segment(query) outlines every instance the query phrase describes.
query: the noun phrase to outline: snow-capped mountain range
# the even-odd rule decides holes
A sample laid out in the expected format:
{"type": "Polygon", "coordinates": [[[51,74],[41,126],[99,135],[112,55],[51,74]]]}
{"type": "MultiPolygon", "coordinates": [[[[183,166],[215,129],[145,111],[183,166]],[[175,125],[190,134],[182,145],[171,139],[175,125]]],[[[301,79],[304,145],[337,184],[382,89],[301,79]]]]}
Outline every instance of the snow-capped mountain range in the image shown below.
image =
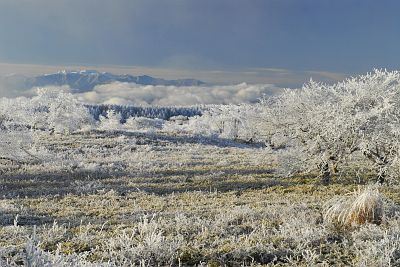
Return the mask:
{"type": "Polygon", "coordinates": [[[36,87],[53,86],[62,86],[67,85],[75,92],[84,92],[91,91],[96,85],[109,84],[115,82],[119,82],[134,83],[143,85],[188,86],[193,86],[204,85],[205,83],[201,81],[193,79],[187,79],[169,80],[151,77],[146,75],[136,76],[126,74],[118,75],[107,72],[100,72],[93,70],[83,70],[79,71],[60,71],[56,73],[40,75],[33,77],[27,77],[20,75],[12,75],[2,78],[6,84],[17,86],[20,89],[28,89],[36,87]]]}
{"type": "Polygon", "coordinates": [[[136,76],[124,74],[125,75],[117,75],[107,72],[100,72],[93,70],[84,70],[80,71],[62,71],[55,73],[42,75],[27,79],[27,83],[28,87],[57,86],[69,85],[71,89],[81,92],[89,91],[93,89],[95,86],[103,84],[109,84],[115,82],[121,82],[134,83],[144,85],[162,85],[185,86],[196,86],[206,84],[200,80],[191,79],[168,80],[164,79],[151,77],[146,75],[136,76]]]}

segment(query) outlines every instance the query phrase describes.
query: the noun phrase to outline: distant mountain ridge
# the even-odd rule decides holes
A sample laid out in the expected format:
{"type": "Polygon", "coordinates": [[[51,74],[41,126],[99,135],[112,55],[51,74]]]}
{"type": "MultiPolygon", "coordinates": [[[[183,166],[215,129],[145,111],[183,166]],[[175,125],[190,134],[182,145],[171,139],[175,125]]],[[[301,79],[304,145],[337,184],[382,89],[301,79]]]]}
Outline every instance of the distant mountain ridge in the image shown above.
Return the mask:
{"type": "Polygon", "coordinates": [[[96,85],[109,84],[115,82],[119,82],[134,83],[142,85],[154,85],[177,86],[195,86],[204,85],[204,82],[194,79],[185,79],[169,80],[151,77],[146,75],[136,76],[126,74],[122,75],[117,75],[107,72],[100,72],[93,70],[84,70],[80,71],[60,71],[56,73],[42,75],[26,79],[25,84],[26,88],[50,86],[59,86],[68,85],[74,92],[84,92],[91,91],[96,85]]]}

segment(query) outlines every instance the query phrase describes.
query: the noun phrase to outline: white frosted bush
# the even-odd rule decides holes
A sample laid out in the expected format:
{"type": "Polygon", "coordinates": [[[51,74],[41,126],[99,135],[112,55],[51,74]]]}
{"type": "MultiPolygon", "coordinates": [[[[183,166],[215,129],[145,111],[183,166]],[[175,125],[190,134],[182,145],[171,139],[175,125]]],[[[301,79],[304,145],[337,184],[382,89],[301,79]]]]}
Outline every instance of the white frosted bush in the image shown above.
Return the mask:
{"type": "Polygon", "coordinates": [[[396,71],[391,72],[376,70],[371,73],[353,78],[331,85],[324,84],[311,81],[298,90],[288,90],[278,96],[263,101],[265,109],[263,121],[267,143],[274,149],[286,148],[288,147],[302,151],[305,161],[300,166],[308,170],[319,169],[321,178],[328,180],[331,174],[336,171],[338,164],[346,163],[355,153],[363,157],[377,173],[379,181],[383,182],[389,175],[397,175],[395,170],[399,159],[400,115],[400,72],[396,71]]]}
{"type": "Polygon", "coordinates": [[[393,225],[387,229],[374,225],[366,225],[357,231],[352,233],[352,237],[354,244],[354,248],[356,256],[354,266],[399,266],[400,262],[400,229],[399,225],[400,221],[397,219],[393,225]]]}
{"type": "Polygon", "coordinates": [[[206,109],[201,116],[197,116],[191,117],[184,123],[178,120],[172,120],[165,124],[164,129],[173,132],[184,132],[198,135],[211,136],[216,136],[222,138],[237,140],[235,139],[242,139],[248,141],[254,141],[259,138],[258,123],[257,119],[260,115],[260,110],[258,105],[249,105],[244,104],[240,105],[227,105],[211,106],[206,109]]]}
{"type": "Polygon", "coordinates": [[[30,102],[32,106],[32,125],[35,127],[44,127],[59,133],[71,133],[93,124],[94,122],[93,118],[86,107],[80,102],[70,93],[66,89],[60,88],[40,88],[37,92],[37,96],[33,97],[30,102]]]}
{"type": "Polygon", "coordinates": [[[106,116],[100,116],[99,121],[100,121],[98,127],[99,129],[104,130],[111,131],[115,130],[117,131],[121,129],[122,129],[121,120],[122,119],[121,114],[116,112],[113,110],[108,110],[106,116]]]}
{"type": "Polygon", "coordinates": [[[107,242],[106,247],[108,257],[112,258],[117,265],[131,266],[137,264],[149,266],[160,265],[172,265],[178,254],[179,240],[167,238],[164,234],[157,221],[153,218],[144,217],[142,221],[133,229],[126,229],[107,242]]]}
{"type": "Polygon", "coordinates": [[[161,119],[155,119],[143,117],[132,117],[127,119],[126,123],[123,124],[124,129],[128,130],[129,131],[141,131],[148,132],[146,131],[152,132],[156,130],[162,129],[163,125],[165,121],[161,119]]]}

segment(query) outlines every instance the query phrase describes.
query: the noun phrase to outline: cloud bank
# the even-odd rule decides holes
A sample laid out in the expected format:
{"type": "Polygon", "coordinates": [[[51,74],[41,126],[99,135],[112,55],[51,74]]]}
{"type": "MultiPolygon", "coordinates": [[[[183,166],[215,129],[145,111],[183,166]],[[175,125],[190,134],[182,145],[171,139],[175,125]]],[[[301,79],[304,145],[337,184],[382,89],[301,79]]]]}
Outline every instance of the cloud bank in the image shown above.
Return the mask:
{"type": "Polygon", "coordinates": [[[234,85],[212,86],[198,86],[188,87],[140,85],[131,83],[112,83],[114,84],[100,85],[95,87],[93,91],[84,93],[76,94],[79,100],[89,103],[102,104],[143,105],[141,106],[158,105],[162,106],[177,105],[182,106],[186,105],[207,104],[228,104],[251,103],[256,102],[265,95],[271,95],[279,93],[282,89],[271,84],[261,84],[251,85],[244,83],[234,85]]]}
{"type": "Polygon", "coordinates": [[[24,76],[20,75],[12,74],[14,75],[6,76],[0,76],[0,97],[7,97],[11,98],[21,96],[27,96],[32,95],[32,90],[28,90],[31,88],[26,88],[25,84],[25,80],[26,78],[24,76]]]}

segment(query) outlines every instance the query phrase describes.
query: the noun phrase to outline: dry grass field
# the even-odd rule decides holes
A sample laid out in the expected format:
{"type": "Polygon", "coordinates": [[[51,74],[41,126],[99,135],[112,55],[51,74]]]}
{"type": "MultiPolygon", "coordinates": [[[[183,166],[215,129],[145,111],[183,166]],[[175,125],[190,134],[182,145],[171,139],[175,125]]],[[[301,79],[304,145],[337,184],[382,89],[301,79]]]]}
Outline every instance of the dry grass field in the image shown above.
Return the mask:
{"type": "Polygon", "coordinates": [[[336,177],[329,186],[320,185],[314,175],[279,178],[274,172],[274,158],[259,144],[250,145],[224,140],[193,136],[174,136],[163,133],[98,132],[88,134],[58,135],[43,134],[40,138],[42,152],[47,158],[42,162],[16,163],[5,160],[1,161],[0,192],[0,266],[7,266],[262,266],[400,266],[400,191],[397,185],[383,185],[378,189],[382,198],[382,213],[378,223],[366,219],[359,224],[350,222],[345,228],[326,218],[325,212],[338,197],[364,188],[369,179],[360,182],[353,177],[336,177]]]}

